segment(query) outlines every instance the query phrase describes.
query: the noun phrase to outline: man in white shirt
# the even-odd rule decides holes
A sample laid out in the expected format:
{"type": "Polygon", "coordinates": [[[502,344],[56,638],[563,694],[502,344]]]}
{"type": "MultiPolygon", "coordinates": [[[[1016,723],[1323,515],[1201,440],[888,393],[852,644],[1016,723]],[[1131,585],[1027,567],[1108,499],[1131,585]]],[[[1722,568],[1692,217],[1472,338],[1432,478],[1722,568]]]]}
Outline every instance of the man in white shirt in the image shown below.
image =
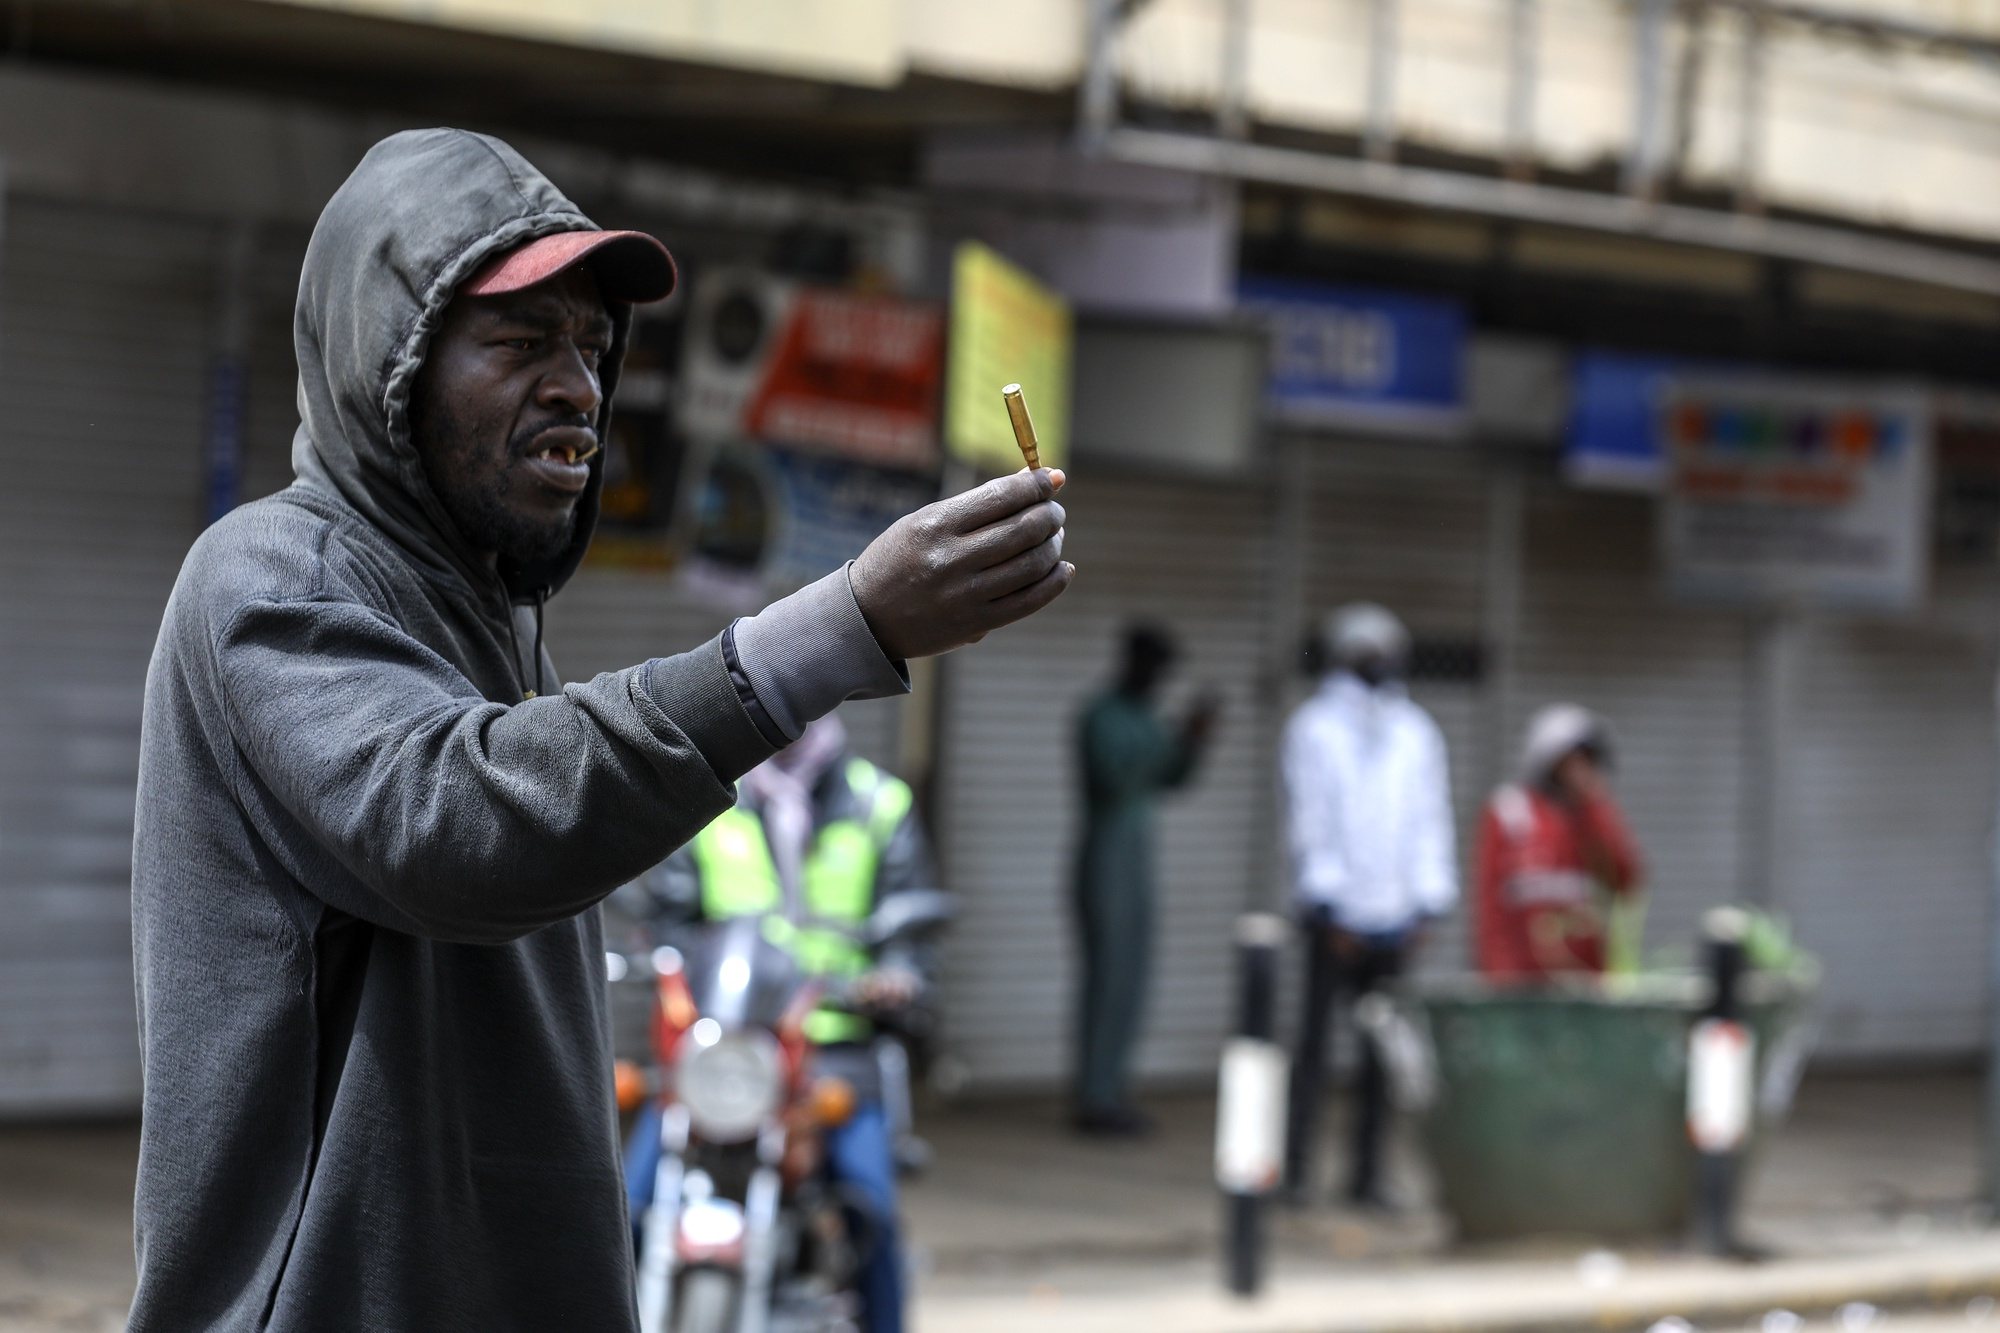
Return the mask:
{"type": "MultiPolygon", "coordinates": [[[[1446,745],[1434,719],[1409,699],[1404,684],[1411,638],[1399,619],[1381,606],[1359,603],[1340,608],[1328,621],[1320,644],[1326,669],[1314,694],[1296,709],[1286,727],[1281,758],[1295,906],[1307,945],[1308,971],[1303,1018],[1292,1072],[1285,1186],[1288,1199],[1306,1203],[1312,1191],[1312,1153],[1324,1079],[1330,1022],[1336,998],[1352,1004],[1401,972],[1430,922],[1451,910],[1458,896],[1446,745]]],[[[1347,1197],[1363,1207],[1383,1205],[1380,1176],[1381,1143],[1387,1108],[1386,1075],[1372,1042],[1363,1043],[1347,1197]]]]}

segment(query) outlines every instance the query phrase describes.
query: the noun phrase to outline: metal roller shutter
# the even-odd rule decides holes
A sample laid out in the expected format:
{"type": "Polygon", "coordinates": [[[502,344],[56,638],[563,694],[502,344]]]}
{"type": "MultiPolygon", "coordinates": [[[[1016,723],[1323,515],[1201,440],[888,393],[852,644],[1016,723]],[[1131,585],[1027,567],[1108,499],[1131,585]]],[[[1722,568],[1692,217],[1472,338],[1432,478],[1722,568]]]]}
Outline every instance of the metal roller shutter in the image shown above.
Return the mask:
{"type": "Polygon", "coordinates": [[[8,584],[0,599],[0,672],[10,685],[0,703],[0,1113],[136,1107],[140,1088],[129,930],[130,855],[143,679],[160,616],[183,554],[200,524],[205,378],[217,249],[213,227],[16,198],[9,201],[0,266],[0,451],[11,484],[0,490],[0,559],[8,584]]]}
{"type": "Polygon", "coordinates": [[[948,885],[959,894],[963,910],[945,949],[947,1043],[977,1086],[1051,1084],[1067,1078],[1076,972],[1068,886],[1080,814],[1073,727],[1079,709],[1113,674],[1122,627],[1133,617],[1156,618],[1175,629],[1186,655],[1165,704],[1177,716],[1195,687],[1211,682],[1223,692],[1226,710],[1205,767],[1188,790],[1165,798],[1158,830],[1159,898],[1151,1006],[1138,1064],[1143,1077],[1209,1077],[1227,1023],[1232,922],[1254,896],[1248,876],[1269,830],[1270,689],[1259,667],[1270,575],[1269,495],[1212,484],[1099,475],[1080,479],[1063,496],[1071,521],[1067,554],[1080,567],[1077,583],[1052,609],[948,660],[940,802],[948,885]]]}
{"type": "Polygon", "coordinates": [[[1995,766],[1996,579],[1990,571],[1944,571],[1929,609],[1898,621],[1809,616],[1787,620],[1673,602],[1660,590],[1651,500],[1538,485],[1526,498],[1518,632],[1504,710],[1510,744],[1539,704],[1574,699],[1605,714],[1619,737],[1617,788],[1649,864],[1648,950],[1691,948],[1703,910],[1729,901],[1765,902],[1790,916],[1799,939],[1826,962],[1821,1051],[1842,1057],[1957,1055],[1977,1050],[1984,1034],[1995,766]]]}
{"type": "Polygon", "coordinates": [[[241,499],[246,502],[279,491],[292,482],[291,447],[299,422],[296,361],[293,343],[294,307],[309,234],[303,228],[268,226],[258,230],[247,291],[248,297],[246,356],[248,389],[245,422],[241,499]]]}
{"type": "Polygon", "coordinates": [[[1816,620],[1801,624],[1786,729],[1788,740],[1781,822],[1780,903],[1790,914],[1800,941],[1820,955],[1826,967],[1821,1009],[1823,1050],[1850,1057],[1967,1055],[1980,1049],[1985,1032],[1990,935],[1993,811],[1995,807],[1994,707],[1996,579],[1985,570],[1941,573],[1931,609],[1904,622],[1816,620]]]}
{"type": "Polygon", "coordinates": [[[1752,622],[1745,614],[1696,608],[1670,601],[1660,589],[1653,530],[1655,506],[1648,498],[1570,490],[1547,484],[1530,488],[1525,504],[1518,639],[1507,694],[1505,733],[1510,757],[1533,710],[1548,703],[1571,700],[1606,716],[1617,741],[1615,788],[1647,861],[1650,890],[1646,932],[1648,948],[1692,942],[1702,910],[1760,893],[1750,861],[1755,813],[1749,776],[1754,748],[1752,622]]]}

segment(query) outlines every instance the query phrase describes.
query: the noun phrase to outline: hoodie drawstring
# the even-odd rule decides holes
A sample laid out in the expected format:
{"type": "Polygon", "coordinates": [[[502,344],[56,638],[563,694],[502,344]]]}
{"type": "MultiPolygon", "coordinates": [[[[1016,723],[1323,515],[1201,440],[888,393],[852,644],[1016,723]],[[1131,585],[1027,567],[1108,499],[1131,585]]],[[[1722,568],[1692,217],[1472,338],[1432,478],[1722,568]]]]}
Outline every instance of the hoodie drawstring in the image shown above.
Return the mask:
{"type": "MultiPolygon", "coordinates": [[[[542,693],[544,683],[542,661],[544,626],[544,609],[547,589],[537,589],[535,596],[535,610],[536,630],[533,643],[534,687],[523,691],[523,701],[534,699],[542,693]]],[[[521,669],[519,659],[519,641],[510,607],[508,622],[511,649],[517,670],[517,677],[525,682],[526,673],[521,669]]]]}
{"type": "Polygon", "coordinates": [[[535,695],[540,695],[543,690],[543,648],[544,610],[547,588],[537,590],[535,600],[535,610],[536,628],[533,651],[535,679],[535,695]]]}

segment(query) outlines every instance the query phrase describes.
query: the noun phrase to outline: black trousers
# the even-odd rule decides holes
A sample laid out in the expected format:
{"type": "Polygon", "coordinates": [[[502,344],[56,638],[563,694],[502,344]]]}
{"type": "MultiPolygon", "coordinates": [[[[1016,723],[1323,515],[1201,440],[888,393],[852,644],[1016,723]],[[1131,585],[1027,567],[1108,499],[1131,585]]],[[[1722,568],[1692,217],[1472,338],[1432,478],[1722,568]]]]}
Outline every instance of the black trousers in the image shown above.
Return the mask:
{"type": "MultiPolygon", "coordinates": [[[[1308,933],[1308,964],[1303,1011],[1291,1073],[1286,1148],[1285,1186],[1295,1192],[1309,1192],[1313,1185],[1312,1166],[1335,1008],[1344,1007],[1351,1018],[1357,1000],[1402,973],[1406,949],[1401,945],[1382,945],[1349,935],[1345,952],[1336,945],[1337,931],[1318,926],[1308,933]]],[[[1347,1190],[1353,1197],[1373,1197],[1380,1186],[1381,1147],[1388,1113],[1387,1074],[1374,1042],[1362,1041],[1347,1190]]]]}

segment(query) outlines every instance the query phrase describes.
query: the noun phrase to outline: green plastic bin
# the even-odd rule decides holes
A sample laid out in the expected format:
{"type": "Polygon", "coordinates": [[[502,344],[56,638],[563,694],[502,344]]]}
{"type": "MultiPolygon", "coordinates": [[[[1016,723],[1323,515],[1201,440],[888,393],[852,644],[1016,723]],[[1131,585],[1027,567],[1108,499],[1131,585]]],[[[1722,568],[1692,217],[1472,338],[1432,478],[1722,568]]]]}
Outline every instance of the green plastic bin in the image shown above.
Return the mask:
{"type": "MultiPolygon", "coordinates": [[[[1690,1225],[1694,1157],[1685,1126],[1688,1036],[1707,999],[1707,984],[1694,974],[1655,974],[1563,989],[1499,988],[1472,977],[1412,981],[1396,992],[1402,1058],[1391,1042],[1391,1062],[1408,1097],[1419,1104],[1423,1138],[1443,1205],[1467,1241],[1556,1234],[1618,1239],[1680,1234],[1690,1225]]],[[[1803,1017],[1816,978],[1803,970],[1795,975],[1754,974],[1746,983],[1746,1010],[1756,1037],[1758,1108],[1749,1154],[1784,1112],[1804,1053],[1803,1017]]]]}

